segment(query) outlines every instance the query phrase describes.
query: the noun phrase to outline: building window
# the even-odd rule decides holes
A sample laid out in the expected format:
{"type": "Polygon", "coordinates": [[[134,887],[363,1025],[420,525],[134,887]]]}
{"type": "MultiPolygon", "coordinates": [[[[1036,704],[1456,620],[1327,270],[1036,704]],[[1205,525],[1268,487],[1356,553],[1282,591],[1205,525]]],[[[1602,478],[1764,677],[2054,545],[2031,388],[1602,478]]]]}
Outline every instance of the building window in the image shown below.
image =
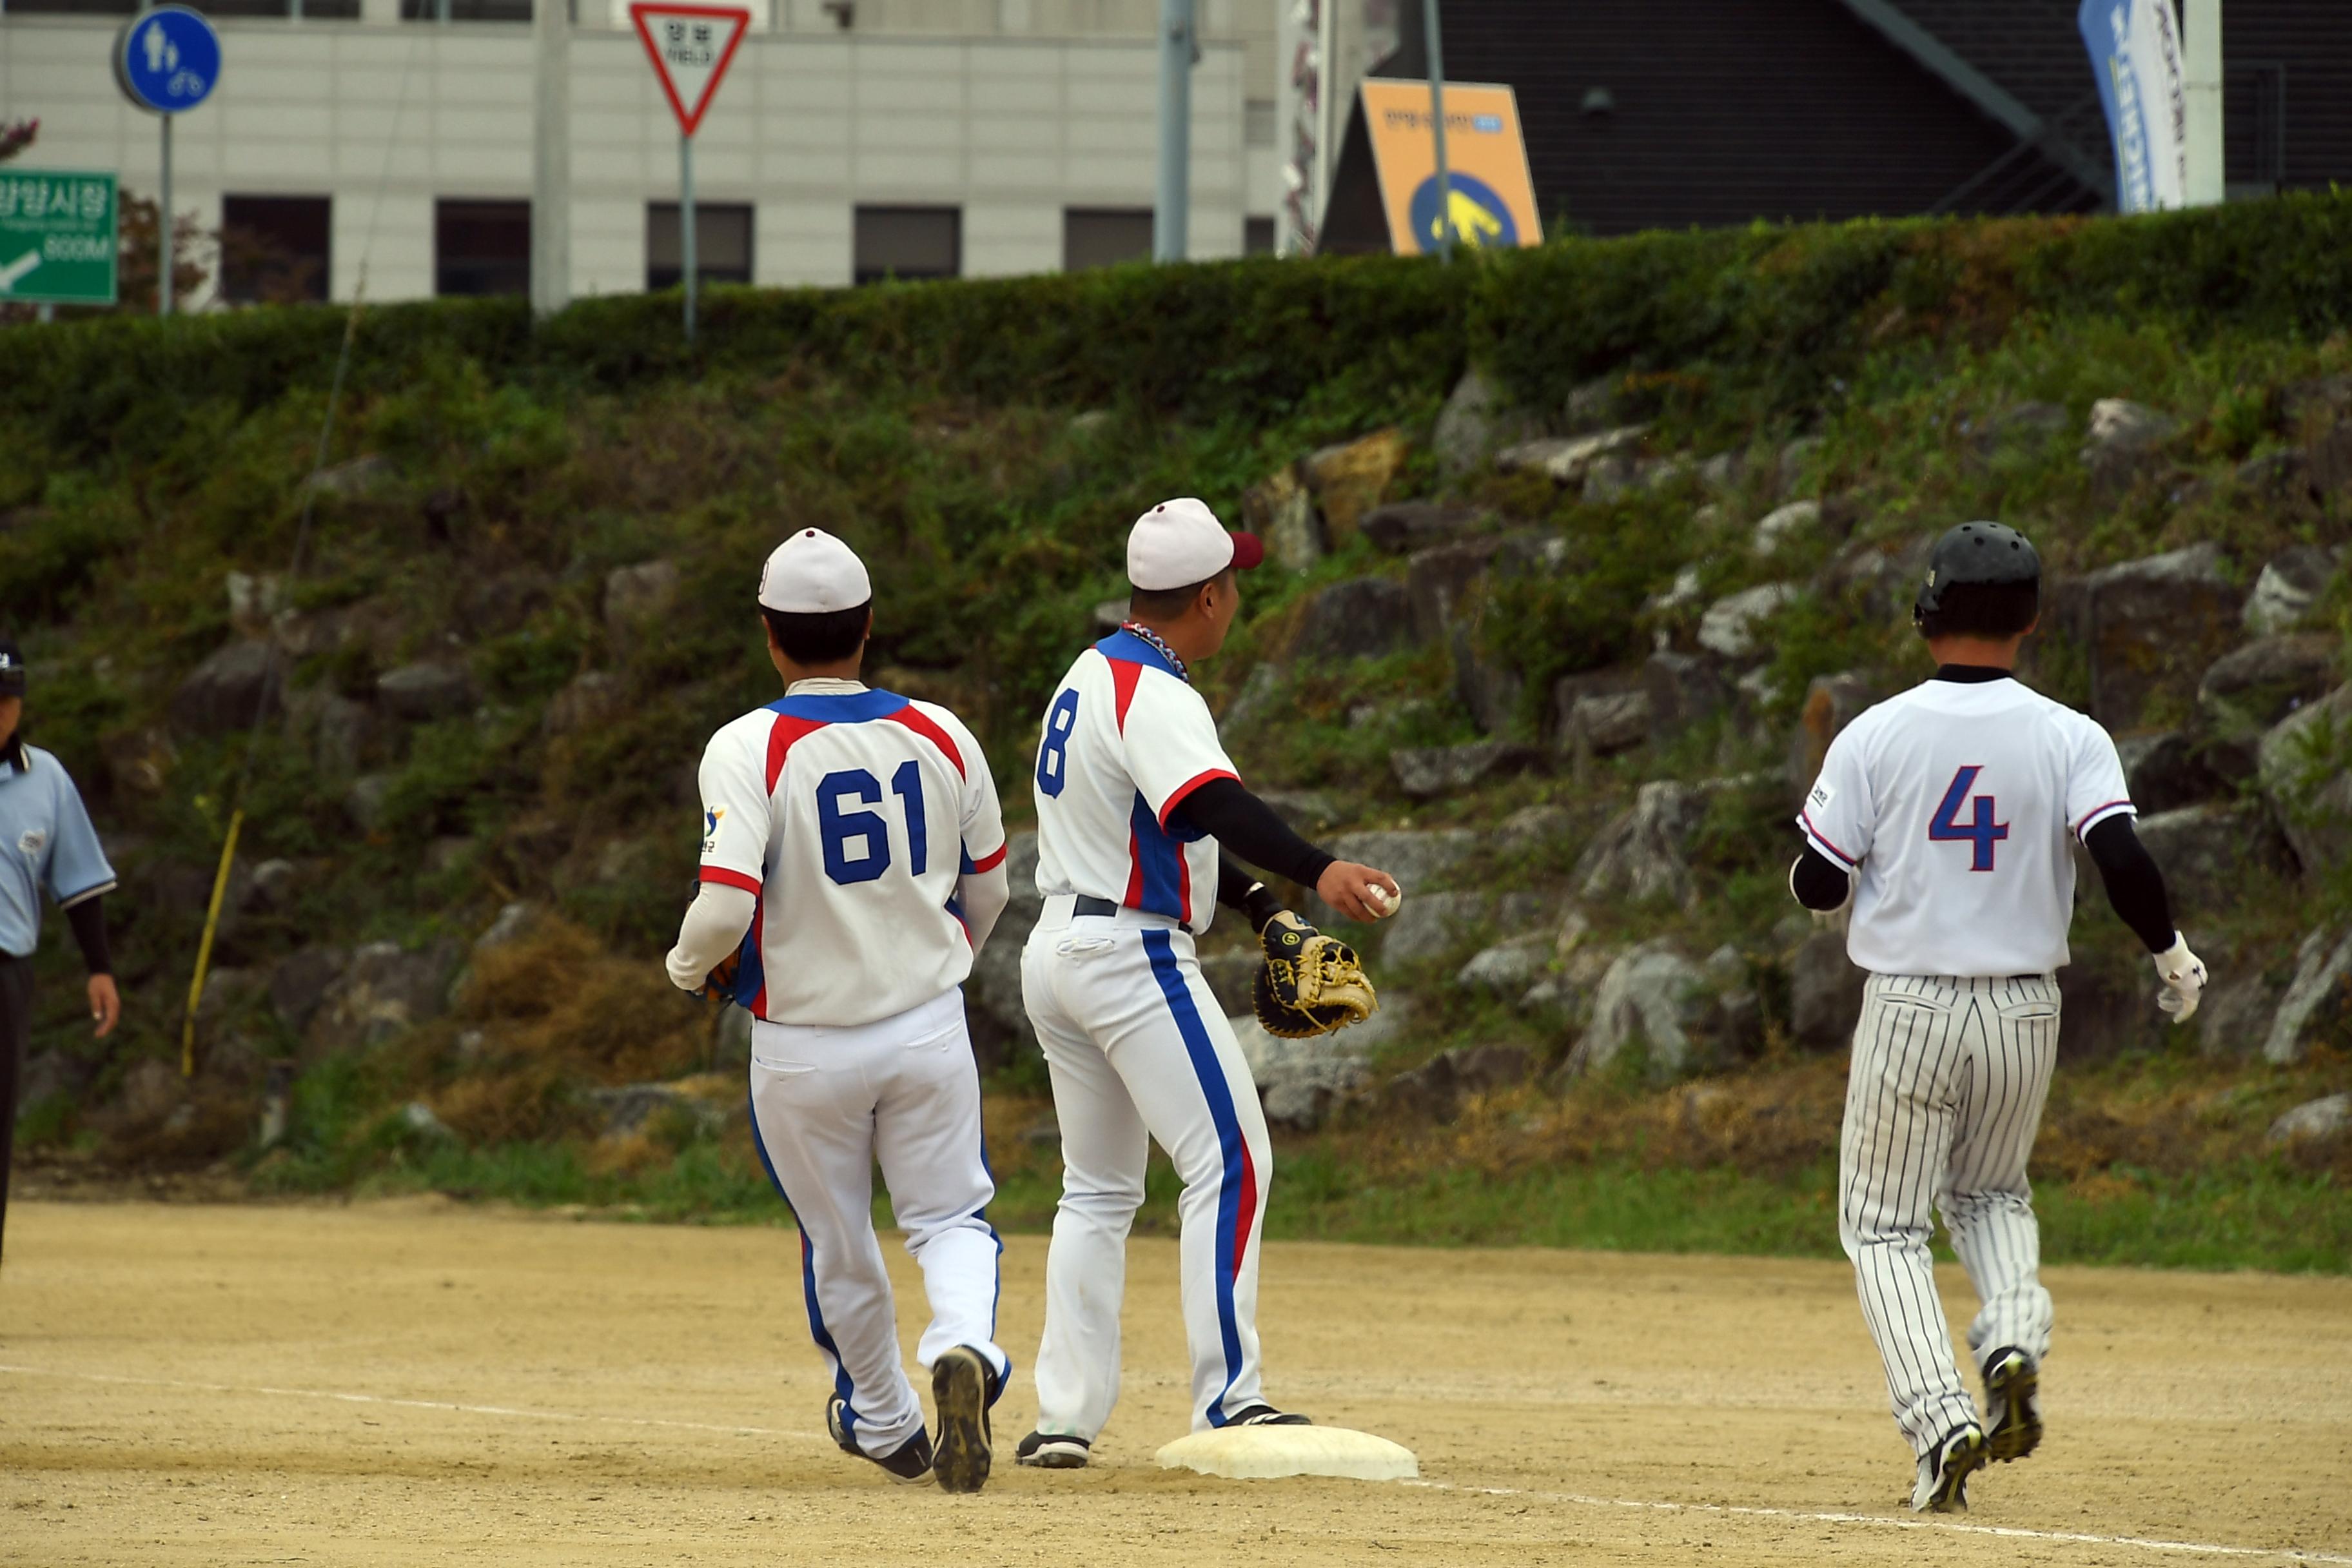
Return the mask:
{"type": "MultiPolygon", "coordinates": [[[[750,205],[696,204],[697,272],[701,282],[750,284],[752,278],[752,208],[750,205]]],[[[677,203],[652,203],[648,205],[646,266],[646,287],[650,291],[677,287],[683,277],[680,212],[677,203]]]]}
{"type": "Polygon", "coordinates": [[[530,24],[532,19],[532,0],[401,0],[401,14],[404,20],[422,22],[485,22],[530,24]]]}
{"type": "Polygon", "coordinates": [[[961,210],[953,207],[858,206],[854,215],[854,279],[859,285],[891,278],[905,279],[953,278],[961,275],[961,210]]]}
{"type": "Polygon", "coordinates": [[[1276,249],[1276,220],[1270,216],[1249,216],[1244,218],[1244,254],[1247,256],[1273,255],[1276,249]]]}
{"type": "Polygon", "coordinates": [[[224,196],[220,251],[220,295],[231,303],[289,303],[328,300],[331,273],[331,201],[329,197],[231,195],[224,196]]]}
{"type": "Polygon", "coordinates": [[[436,203],[436,291],[442,296],[522,295],[530,292],[531,216],[529,201],[444,200],[436,203]]]}
{"type": "MultiPolygon", "coordinates": [[[[4,0],[0,11],[9,14],[89,15],[129,16],[145,8],[145,0],[4,0]]],[[[293,0],[195,0],[193,7],[213,17],[286,18],[293,16],[293,0]]],[[[305,20],[358,20],[360,16],[360,0],[302,0],[301,14],[305,20]]]]}
{"type": "Polygon", "coordinates": [[[1276,142],[1277,104],[1274,100],[1247,100],[1244,104],[1244,144],[1249,147],[1273,147],[1276,142]]]}
{"type": "Polygon", "coordinates": [[[1150,209],[1068,208],[1064,213],[1064,269],[1070,271],[1149,258],[1152,256],[1153,215],[1150,209]]]}

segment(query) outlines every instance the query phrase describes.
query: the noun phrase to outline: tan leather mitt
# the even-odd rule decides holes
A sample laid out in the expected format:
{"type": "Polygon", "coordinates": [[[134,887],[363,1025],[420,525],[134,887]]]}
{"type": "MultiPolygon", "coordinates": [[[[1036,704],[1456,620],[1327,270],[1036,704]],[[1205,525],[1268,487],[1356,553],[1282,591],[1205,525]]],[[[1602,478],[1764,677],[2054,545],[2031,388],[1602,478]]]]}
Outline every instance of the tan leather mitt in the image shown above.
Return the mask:
{"type": "Polygon", "coordinates": [[[1257,1020],[1272,1036],[1294,1039],[1328,1033],[1361,1021],[1378,1008],[1377,994],[1354,950],[1286,910],[1273,916],[1259,935],[1266,961],[1253,981],[1253,1006],[1257,1020]]]}

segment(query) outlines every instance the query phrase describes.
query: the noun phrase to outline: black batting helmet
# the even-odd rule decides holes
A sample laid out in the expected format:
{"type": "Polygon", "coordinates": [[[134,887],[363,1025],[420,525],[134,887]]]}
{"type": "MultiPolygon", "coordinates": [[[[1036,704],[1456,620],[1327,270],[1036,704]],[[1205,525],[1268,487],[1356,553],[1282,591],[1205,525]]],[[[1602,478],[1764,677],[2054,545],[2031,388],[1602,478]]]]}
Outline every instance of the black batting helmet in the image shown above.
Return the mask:
{"type": "Polygon", "coordinates": [[[1924,625],[1927,616],[1939,607],[1945,590],[1960,585],[2001,585],[2038,584],[2042,574],[2039,557],[2031,542],[2015,530],[1997,521],[1982,521],[1958,524],[1941,536],[1933,547],[1926,576],[1914,605],[1914,625],[1924,625]]]}

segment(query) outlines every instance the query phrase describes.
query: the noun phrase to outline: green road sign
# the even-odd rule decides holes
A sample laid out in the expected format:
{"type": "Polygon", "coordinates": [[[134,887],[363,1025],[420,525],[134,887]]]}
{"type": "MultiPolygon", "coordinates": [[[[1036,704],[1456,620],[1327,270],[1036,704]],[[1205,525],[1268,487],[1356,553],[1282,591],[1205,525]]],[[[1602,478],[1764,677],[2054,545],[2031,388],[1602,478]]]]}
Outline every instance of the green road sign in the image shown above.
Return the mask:
{"type": "Polygon", "coordinates": [[[111,306],[117,300],[118,216],[117,177],[113,173],[21,170],[0,166],[0,301],[111,306]]]}

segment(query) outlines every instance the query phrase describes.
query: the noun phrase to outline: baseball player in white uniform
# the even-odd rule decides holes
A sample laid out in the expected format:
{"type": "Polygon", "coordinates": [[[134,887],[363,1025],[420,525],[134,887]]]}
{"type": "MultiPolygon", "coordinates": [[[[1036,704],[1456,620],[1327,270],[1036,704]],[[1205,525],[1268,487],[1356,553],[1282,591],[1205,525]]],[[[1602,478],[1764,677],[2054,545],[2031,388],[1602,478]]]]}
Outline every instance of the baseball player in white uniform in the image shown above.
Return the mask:
{"type": "Polygon", "coordinates": [[[1869,1331],[1884,1361],[1894,1415],[1917,1458],[1911,1507],[1937,1512],[1965,1510],[1968,1476],[1989,1460],[2025,1458],[2042,1436],[2039,1372],[2049,1347],[2053,1303],[2039,1279],[2039,1241],[2027,1169],[2054,1060],[2075,877],[2069,837],[2081,838],[2100,868],[2112,904],[2154,955],[2161,1008],[2180,1023],[2194,1014],[2207,973],[2174,926],[2163,879],[2131,826],[2135,814],[2115,744],[2100,725],[2011,678],[2021,641],[2038,619],[2040,564],[2029,542],[2000,523],[1972,522],[1952,529],[1937,542],[1913,616],[1939,667],[1931,679],[1864,713],[1836,738],[1798,819],[1807,846],[1790,873],[1792,893],[1818,912],[1851,906],[1848,952],[1869,974],[1853,1052],[1840,1158],[1840,1228],[1869,1331]],[[1982,1305],[1967,1334],[1987,1389],[1982,1420],[1955,1366],[1928,1252],[1935,1203],[1982,1305]]]}
{"type": "Polygon", "coordinates": [[[803,1290],[812,1334],[835,1382],[826,1418],[836,1443],[906,1481],[933,1476],[949,1491],[978,1490],[990,1471],[989,1408],[1003,1391],[1011,1363],[993,1341],[1001,1245],[985,1215],[995,1192],[983,1152],[977,1074],[960,987],[1008,900],[1001,809],[982,750],[948,710],[866,687],[856,679],[872,619],[869,575],[846,544],[813,528],[793,535],[767,559],[759,595],[772,660],[786,686],[783,698],[730,722],[711,738],[699,772],[705,822],[699,889],[667,964],[677,985],[729,995],[753,1015],[750,1101],[760,1157],[802,1229],[803,1290]],[[933,1310],[916,1358],[930,1373],[940,1426],[934,1441],[899,1357],[891,1288],[871,1218],[872,1171],[877,1161],[933,1310]]]}
{"type": "Polygon", "coordinates": [[[1272,1170],[1265,1122],[1245,1060],[1198,966],[1194,946],[1222,902],[1246,913],[1260,931],[1280,909],[1267,890],[1219,850],[1312,889],[1349,918],[1370,921],[1392,905],[1397,885],[1384,873],[1332,858],[1303,841],[1243,786],[1188,668],[1219,650],[1239,605],[1237,574],[1263,559],[1256,538],[1227,531],[1205,504],[1187,498],[1158,505],[1136,522],[1129,537],[1130,620],[1078,657],[1046,709],[1034,776],[1044,913],[1024,952],[1024,1003],[1049,1065],[1066,1172],[1047,1261],[1045,1323],[1036,1367],[1039,1425],[1018,1447],[1020,1463],[1055,1468],[1083,1467],[1118,1396],[1125,1241],[1143,1194],[1148,1137],[1167,1149],[1181,1179],[1181,1267],[1195,1428],[1307,1422],[1268,1405],[1262,1390],[1255,1315],[1259,1233],[1272,1170]]]}

